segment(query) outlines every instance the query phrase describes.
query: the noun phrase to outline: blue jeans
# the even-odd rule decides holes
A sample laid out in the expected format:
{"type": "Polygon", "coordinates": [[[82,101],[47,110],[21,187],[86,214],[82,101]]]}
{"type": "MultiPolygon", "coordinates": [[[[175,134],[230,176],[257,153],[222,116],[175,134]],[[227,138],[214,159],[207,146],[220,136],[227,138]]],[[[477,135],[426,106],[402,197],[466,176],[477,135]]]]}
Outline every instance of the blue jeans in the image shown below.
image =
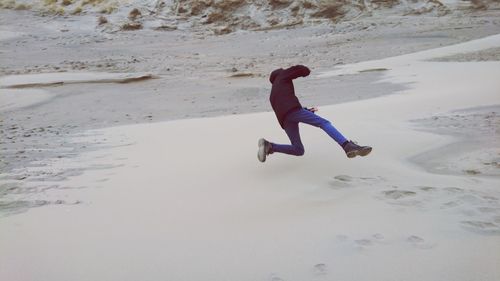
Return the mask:
{"type": "Polygon", "coordinates": [[[303,123],[318,127],[325,131],[326,133],[340,145],[342,145],[347,139],[327,120],[306,109],[300,109],[293,111],[287,115],[284,124],[284,129],[288,136],[291,142],[291,145],[271,143],[271,152],[276,152],[300,156],[304,154],[304,147],[301,141],[299,130],[299,123],[303,123]]]}

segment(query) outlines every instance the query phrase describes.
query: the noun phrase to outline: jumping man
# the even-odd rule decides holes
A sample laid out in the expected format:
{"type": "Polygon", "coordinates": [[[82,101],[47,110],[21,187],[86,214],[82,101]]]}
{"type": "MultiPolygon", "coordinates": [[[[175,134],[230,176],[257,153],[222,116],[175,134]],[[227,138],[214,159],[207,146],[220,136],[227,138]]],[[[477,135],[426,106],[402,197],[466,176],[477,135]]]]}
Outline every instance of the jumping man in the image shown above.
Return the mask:
{"type": "Polygon", "coordinates": [[[304,155],[304,147],[301,141],[298,124],[303,123],[318,127],[322,129],[344,149],[347,157],[352,158],[356,156],[366,156],[371,152],[372,148],[368,146],[360,146],[352,141],[348,140],[327,120],[315,114],[317,108],[303,108],[295,94],[293,80],[299,77],[307,77],[310,73],[310,69],[300,64],[286,69],[277,69],[272,72],[269,79],[272,85],[270,97],[271,105],[281,126],[289,137],[291,144],[278,144],[272,143],[262,138],[258,142],[258,159],[262,162],[266,162],[266,156],[273,153],[283,153],[298,156],[304,155]]]}

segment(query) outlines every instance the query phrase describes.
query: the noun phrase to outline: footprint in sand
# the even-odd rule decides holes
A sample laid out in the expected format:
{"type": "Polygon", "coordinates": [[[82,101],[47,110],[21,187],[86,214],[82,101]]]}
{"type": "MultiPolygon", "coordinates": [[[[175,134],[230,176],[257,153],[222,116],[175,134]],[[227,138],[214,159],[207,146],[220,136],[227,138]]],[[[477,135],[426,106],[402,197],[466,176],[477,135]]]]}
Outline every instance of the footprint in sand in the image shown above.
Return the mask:
{"type": "Polygon", "coordinates": [[[275,274],[274,273],[272,274],[271,275],[269,280],[272,281],[284,281],[284,280],[275,274]]]}
{"type": "Polygon", "coordinates": [[[326,264],[322,263],[318,263],[320,264],[316,264],[313,269],[315,275],[318,276],[322,276],[327,275],[327,268],[326,264]]]}
{"type": "Polygon", "coordinates": [[[350,176],[346,175],[337,175],[339,176],[335,176],[329,183],[332,188],[336,189],[350,187],[353,179],[350,176]]]}
{"type": "Polygon", "coordinates": [[[392,190],[389,190],[381,191],[382,195],[382,199],[387,201],[390,204],[402,206],[418,207],[422,205],[424,200],[421,198],[417,198],[417,192],[408,190],[403,190],[396,189],[392,190]]]}
{"type": "Polygon", "coordinates": [[[464,189],[455,187],[445,187],[447,188],[443,188],[443,190],[448,192],[451,193],[463,193],[464,191],[464,189]]]}
{"type": "Polygon", "coordinates": [[[466,203],[476,204],[479,203],[480,199],[470,194],[464,194],[465,190],[461,188],[453,187],[447,187],[442,190],[449,194],[445,197],[449,198],[451,194],[455,200],[448,201],[442,204],[440,208],[443,209],[453,208],[464,205],[466,203]]]}
{"type": "Polygon", "coordinates": [[[441,209],[453,208],[461,205],[461,202],[457,201],[449,201],[445,203],[444,202],[441,206],[441,209]]]}
{"type": "Polygon", "coordinates": [[[346,175],[339,175],[337,176],[336,176],[333,178],[339,181],[346,182],[350,182],[354,179],[350,176],[346,175]]]}
{"type": "Polygon", "coordinates": [[[371,236],[378,241],[382,241],[385,237],[381,234],[379,233],[377,233],[371,236]]]}
{"type": "Polygon", "coordinates": [[[500,226],[493,221],[484,221],[474,220],[470,220],[468,221],[461,221],[461,225],[467,230],[482,234],[491,235],[500,235],[500,226]]]}
{"type": "Polygon", "coordinates": [[[403,199],[407,197],[417,196],[416,195],[418,194],[416,192],[405,190],[385,190],[387,191],[382,191],[382,192],[386,198],[391,199],[397,200],[399,199],[403,199]]]}
{"type": "Polygon", "coordinates": [[[367,247],[375,246],[377,244],[384,244],[384,239],[385,239],[384,235],[383,235],[379,233],[375,233],[377,234],[373,234],[370,238],[366,238],[362,239],[354,240],[354,242],[358,248],[363,249],[364,249],[367,247]]]}
{"type": "MultiPolygon", "coordinates": [[[[374,246],[377,244],[385,244],[384,242],[385,236],[379,233],[374,234],[370,236],[372,237],[353,240],[351,241],[354,243],[354,247],[360,249],[364,249],[368,247],[374,246]]],[[[349,241],[350,240],[348,236],[346,235],[337,235],[336,238],[339,242],[343,242],[344,243],[349,241]]]]}
{"type": "Polygon", "coordinates": [[[418,187],[420,190],[428,192],[432,192],[437,191],[437,188],[429,186],[422,186],[418,187]]]}
{"type": "Polygon", "coordinates": [[[461,188],[450,187],[445,189],[445,191],[452,194],[455,200],[449,201],[441,205],[441,209],[449,209],[461,215],[462,221],[460,221],[460,225],[466,230],[481,234],[490,235],[500,235],[500,223],[494,219],[500,215],[500,206],[498,198],[488,195],[483,194],[477,191],[461,189],[461,188]],[[467,219],[464,217],[474,217],[474,219],[467,219]]]}
{"type": "Polygon", "coordinates": [[[373,184],[383,180],[385,180],[381,177],[377,178],[367,177],[354,177],[347,175],[338,175],[332,178],[329,182],[330,186],[334,189],[338,189],[342,188],[353,187],[361,185],[373,185],[373,184]]]}
{"type": "Polygon", "coordinates": [[[496,207],[480,207],[479,206],[478,211],[485,214],[489,214],[500,213],[500,208],[496,207]]]}
{"type": "Polygon", "coordinates": [[[363,246],[369,246],[373,245],[373,242],[371,240],[367,239],[361,239],[353,241],[359,246],[365,247],[363,246]]]}
{"type": "Polygon", "coordinates": [[[493,196],[485,195],[486,196],[481,196],[481,198],[489,202],[493,203],[497,203],[499,200],[498,198],[493,196]]]}
{"type": "Polygon", "coordinates": [[[435,247],[435,245],[431,243],[426,242],[425,239],[415,235],[411,235],[405,240],[410,243],[415,247],[419,249],[431,249],[435,247]]]}

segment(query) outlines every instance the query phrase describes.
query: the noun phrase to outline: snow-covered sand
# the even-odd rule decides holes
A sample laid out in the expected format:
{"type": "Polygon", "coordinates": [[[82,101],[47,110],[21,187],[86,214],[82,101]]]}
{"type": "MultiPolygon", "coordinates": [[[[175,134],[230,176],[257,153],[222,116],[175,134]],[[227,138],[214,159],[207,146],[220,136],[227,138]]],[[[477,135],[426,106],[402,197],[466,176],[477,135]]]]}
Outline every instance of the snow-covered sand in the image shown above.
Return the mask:
{"type": "MultiPolygon", "coordinates": [[[[441,174],[430,172],[410,159],[432,149],[439,155],[439,148],[454,142],[456,138],[416,130],[411,121],[466,108],[500,104],[500,62],[467,62],[455,63],[422,61],[431,58],[420,53],[406,56],[368,63],[383,73],[385,81],[408,84],[410,88],[395,95],[323,107],[318,113],[331,120],[348,137],[373,146],[375,150],[366,158],[347,159],[339,147],[317,128],[301,126],[306,154],[299,158],[273,154],[264,165],[256,160],[257,138],[262,137],[281,142],[288,141],[271,113],[263,113],[124,126],[90,131],[73,140],[77,142],[87,139],[102,140],[104,148],[81,155],[76,159],[57,159],[50,165],[56,172],[76,165],[90,169],[60,183],[68,189],[51,189],[48,181],[46,192],[32,194],[35,198],[56,202],[63,199],[76,205],[55,204],[0,219],[0,280],[371,280],[498,280],[500,276],[500,179],[496,176],[486,176],[461,172],[441,174]]],[[[367,69],[365,64],[347,65],[326,75],[344,75],[367,69]]],[[[482,39],[480,48],[499,47],[498,36],[482,39]]],[[[464,52],[479,41],[449,47],[448,52],[457,53],[464,52]]],[[[491,157],[498,157],[500,146],[498,140],[491,143],[491,157]]],[[[470,153],[457,147],[455,154],[470,153]]]]}

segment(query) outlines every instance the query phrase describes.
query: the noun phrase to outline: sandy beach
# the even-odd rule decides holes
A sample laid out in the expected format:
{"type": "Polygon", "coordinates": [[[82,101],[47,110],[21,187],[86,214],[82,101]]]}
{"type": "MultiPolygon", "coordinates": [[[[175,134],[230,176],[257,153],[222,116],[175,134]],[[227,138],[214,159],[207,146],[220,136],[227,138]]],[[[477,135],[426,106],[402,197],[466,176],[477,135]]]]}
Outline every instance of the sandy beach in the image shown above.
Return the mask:
{"type": "Polygon", "coordinates": [[[1,176],[0,181],[0,280],[348,280],[500,280],[500,244],[500,23],[493,9],[476,16],[412,16],[367,17],[331,25],[319,24],[261,31],[242,30],[219,36],[179,29],[160,33],[152,29],[111,33],[76,25],[96,19],[89,16],[44,18],[30,12],[0,9],[1,176]],[[262,137],[285,144],[288,140],[268,104],[270,70],[300,62],[313,68],[312,76],[295,80],[296,90],[304,105],[319,106],[318,114],[332,121],[348,138],[373,146],[373,153],[364,158],[347,159],[342,149],[317,127],[300,126],[306,154],[302,157],[272,154],[264,164],[256,160],[257,140],[262,137]],[[16,17],[21,14],[27,16],[32,25],[16,17]]]}

